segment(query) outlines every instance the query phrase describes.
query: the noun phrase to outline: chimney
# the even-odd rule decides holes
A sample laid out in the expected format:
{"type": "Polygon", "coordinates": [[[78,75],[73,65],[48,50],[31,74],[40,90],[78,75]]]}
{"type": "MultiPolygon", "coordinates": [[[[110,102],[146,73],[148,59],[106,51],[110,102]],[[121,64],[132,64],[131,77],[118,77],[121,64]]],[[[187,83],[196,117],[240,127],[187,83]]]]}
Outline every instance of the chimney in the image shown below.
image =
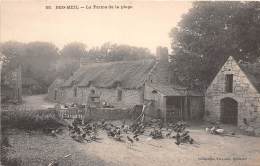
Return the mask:
{"type": "Polygon", "coordinates": [[[159,46],[158,48],[157,46],[156,53],[156,57],[160,60],[158,61],[169,62],[168,48],[166,47],[159,46]]]}

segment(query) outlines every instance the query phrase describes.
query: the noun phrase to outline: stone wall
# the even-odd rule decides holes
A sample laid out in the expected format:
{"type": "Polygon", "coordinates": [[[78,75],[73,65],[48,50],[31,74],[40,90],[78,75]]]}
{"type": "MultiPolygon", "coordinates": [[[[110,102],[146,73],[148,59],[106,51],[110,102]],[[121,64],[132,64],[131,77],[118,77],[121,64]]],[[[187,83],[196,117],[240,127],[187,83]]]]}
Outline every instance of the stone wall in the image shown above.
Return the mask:
{"type": "Polygon", "coordinates": [[[96,94],[100,96],[100,98],[101,102],[105,101],[105,102],[116,107],[123,108],[129,108],[135,106],[133,105],[143,104],[142,93],[142,89],[121,89],[122,91],[122,99],[118,101],[118,89],[116,88],[98,88],[91,86],[89,87],[79,87],[77,91],[77,96],[74,96],[74,87],[66,88],[63,91],[62,103],[74,103],[87,104],[88,102],[88,97],[91,92],[91,90],[94,90],[96,94]]]}
{"type": "Polygon", "coordinates": [[[210,121],[220,121],[221,113],[221,100],[228,97],[234,99],[238,104],[238,126],[241,128],[246,128],[245,124],[243,123],[243,119],[246,119],[249,123],[250,126],[254,128],[257,133],[260,127],[260,95],[259,93],[249,80],[244,72],[240,68],[239,66],[233,58],[229,57],[227,61],[216,76],[212,83],[208,88],[205,97],[205,108],[206,114],[205,118],[210,121]],[[225,92],[225,74],[233,74],[233,92],[229,93],[225,92]]]}
{"type": "Polygon", "coordinates": [[[148,116],[156,118],[161,118],[163,117],[162,113],[163,101],[162,103],[163,97],[163,95],[158,92],[156,93],[152,93],[154,89],[155,88],[153,88],[149,86],[145,86],[144,95],[145,100],[150,101],[152,101],[152,105],[151,106],[146,113],[147,115],[148,116]]]}
{"type": "Polygon", "coordinates": [[[79,102],[81,99],[82,98],[80,94],[82,93],[78,91],[78,92],[77,96],[74,96],[74,93],[73,88],[75,87],[70,87],[68,88],[63,88],[62,90],[61,103],[79,103],[79,102]]]}
{"type": "Polygon", "coordinates": [[[61,95],[61,90],[60,89],[55,87],[56,88],[49,88],[48,91],[47,95],[47,99],[54,102],[60,102],[61,101],[62,93],[61,95]],[[56,101],[55,98],[55,90],[57,94],[56,95],[56,101]]]}
{"type": "Polygon", "coordinates": [[[48,100],[54,101],[54,93],[56,92],[53,92],[57,89],[53,88],[48,88],[48,91],[47,96],[48,100]]]}
{"type": "Polygon", "coordinates": [[[134,106],[135,105],[143,104],[142,97],[142,90],[140,89],[121,89],[122,91],[122,97],[120,101],[118,99],[118,89],[110,89],[100,88],[96,90],[100,93],[101,100],[104,101],[105,101],[112,105],[122,108],[130,108],[134,106]]]}

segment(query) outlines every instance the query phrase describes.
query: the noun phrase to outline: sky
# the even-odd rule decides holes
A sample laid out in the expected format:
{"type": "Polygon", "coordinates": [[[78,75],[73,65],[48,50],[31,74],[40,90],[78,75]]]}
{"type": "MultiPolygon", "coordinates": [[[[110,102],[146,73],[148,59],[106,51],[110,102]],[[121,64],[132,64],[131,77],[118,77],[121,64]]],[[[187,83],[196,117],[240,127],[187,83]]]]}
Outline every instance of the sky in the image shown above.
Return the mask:
{"type": "Polygon", "coordinates": [[[192,4],[187,1],[131,1],[110,1],[70,0],[2,0],[0,12],[0,42],[11,41],[9,40],[23,42],[42,41],[51,42],[60,48],[71,42],[81,42],[87,45],[87,49],[95,46],[99,46],[106,42],[121,44],[126,44],[134,46],[149,48],[154,53],[157,46],[165,46],[170,48],[170,43],[169,32],[180,21],[183,14],[187,13],[192,4]],[[124,5],[133,7],[130,9],[93,9],[93,5],[97,6],[101,5],[105,6],[110,5],[114,7],[124,5]],[[58,6],[67,6],[69,5],[77,5],[80,7],[92,6],[92,9],[80,8],[82,9],[54,9],[58,6]],[[46,6],[51,6],[53,9],[46,9],[46,6]]]}

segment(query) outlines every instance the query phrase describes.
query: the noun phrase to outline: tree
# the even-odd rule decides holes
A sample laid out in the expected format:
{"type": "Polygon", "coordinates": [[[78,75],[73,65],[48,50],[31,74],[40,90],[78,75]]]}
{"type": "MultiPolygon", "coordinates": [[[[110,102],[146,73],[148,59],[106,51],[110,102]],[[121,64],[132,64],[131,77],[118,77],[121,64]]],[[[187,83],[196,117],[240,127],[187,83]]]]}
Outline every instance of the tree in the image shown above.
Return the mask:
{"type": "Polygon", "coordinates": [[[87,51],[85,44],[76,42],[70,43],[64,46],[60,51],[54,44],[46,42],[37,42],[23,43],[11,41],[9,42],[0,43],[0,59],[3,58],[6,60],[3,67],[2,78],[8,80],[8,76],[20,65],[22,66],[22,77],[34,80],[39,83],[41,88],[46,91],[48,87],[57,77],[67,79],[79,68],[80,57],[87,57],[91,62],[94,60],[115,61],[143,59],[144,58],[151,57],[151,54],[148,49],[136,47],[125,45],[119,45],[108,43],[103,44],[101,47],[95,47],[87,51]]]}
{"type": "Polygon", "coordinates": [[[58,49],[54,44],[46,42],[32,42],[27,44],[26,45],[25,52],[26,54],[21,61],[22,65],[23,73],[24,76],[28,76],[33,78],[40,82],[44,88],[47,88],[48,86],[52,81],[53,80],[48,78],[53,78],[55,70],[55,66],[58,56],[59,58],[58,49]]]}
{"type": "MultiPolygon", "coordinates": [[[[3,65],[3,71],[6,71],[15,69],[19,63],[19,61],[25,54],[25,44],[23,43],[12,41],[8,41],[10,42],[1,43],[0,46],[0,50],[1,54],[5,57],[5,61],[3,65]]],[[[5,74],[5,72],[2,73],[5,74]]]]}
{"type": "Polygon", "coordinates": [[[145,59],[149,58],[153,58],[152,54],[150,53],[149,49],[141,47],[137,47],[126,45],[119,45],[110,43],[106,42],[108,43],[104,43],[99,49],[99,47],[95,47],[89,50],[87,58],[88,57],[93,60],[94,59],[98,59],[106,61],[117,61],[136,60],[145,59]]]}
{"type": "Polygon", "coordinates": [[[80,57],[86,56],[87,51],[86,50],[86,45],[82,43],[77,42],[74,42],[70,43],[66,45],[62,48],[60,52],[61,56],[61,58],[65,59],[76,60],[76,61],[80,59],[80,57]]]}
{"type": "Polygon", "coordinates": [[[80,58],[85,57],[87,54],[86,48],[87,48],[85,44],[78,42],[73,42],[64,46],[60,51],[60,55],[57,62],[56,67],[57,67],[56,76],[61,78],[66,79],[79,68],[80,64],[80,58]]]}
{"type": "Polygon", "coordinates": [[[6,42],[1,44],[0,48],[0,52],[5,56],[7,60],[3,67],[2,78],[8,78],[4,76],[8,76],[10,72],[14,71],[20,64],[22,67],[22,78],[29,77],[36,80],[42,85],[38,85],[46,89],[47,90],[48,85],[53,81],[55,74],[55,65],[57,60],[58,54],[58,48],[54,45],[50,43],[44,42],[32,42],[27,44],[23,43],[15,42],[6,42]]]}
{"type": "Polygon", "coordinates": [[[170,33],[170,37],[172,40],[171,44],[173,51],[173,63],[181,78],[181,82],[186,85],[192,86],[195,83],[199,82],[201,86],[208,85],[224,62],[229,56],[233,56],[237,61],[250,62],[254,62],[260,55],[260,2],[194,2],[192,7],[187,14],[184,15],[177,28],[173,28],[170,33]]]}

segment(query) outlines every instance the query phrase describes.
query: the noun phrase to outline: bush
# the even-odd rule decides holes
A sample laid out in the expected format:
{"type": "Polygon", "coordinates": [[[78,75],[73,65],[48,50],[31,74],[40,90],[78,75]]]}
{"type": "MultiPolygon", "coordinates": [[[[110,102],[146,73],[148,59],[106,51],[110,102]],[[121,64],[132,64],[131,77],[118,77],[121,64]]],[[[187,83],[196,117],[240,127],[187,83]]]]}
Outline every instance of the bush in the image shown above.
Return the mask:
{"type": "Polygon", "coordinates": [[[9,140],[7,135],[6,135],[5,131],[2,131],[1,140],[1,163],[4,165],[13,166],[17,166],[21,165],[18,163],[20,163],[18,159],[9,158],[8,155],[9,147],[11,147],[10,143],[9,145],[9,140]]]}
{"type": "Polygon", "coordinates": [[[23,111],[15,110],[13,111],[8,111],[2,112],[2,116],[1,123],[3,128],[14,128],[30,130],[38,130],[48,128],[56,128],[61,126],[64,124],[57,111],[53,110],[37,110],[23,111]]]}
{"type": "Polygon", "coordinates": [[[5,146],[1,146],[1,162],[3,165],[10,166],[20,166],[21,161],[20,159],[12,158],[8,157],[8,151],[9,151],[5,146]]]}

